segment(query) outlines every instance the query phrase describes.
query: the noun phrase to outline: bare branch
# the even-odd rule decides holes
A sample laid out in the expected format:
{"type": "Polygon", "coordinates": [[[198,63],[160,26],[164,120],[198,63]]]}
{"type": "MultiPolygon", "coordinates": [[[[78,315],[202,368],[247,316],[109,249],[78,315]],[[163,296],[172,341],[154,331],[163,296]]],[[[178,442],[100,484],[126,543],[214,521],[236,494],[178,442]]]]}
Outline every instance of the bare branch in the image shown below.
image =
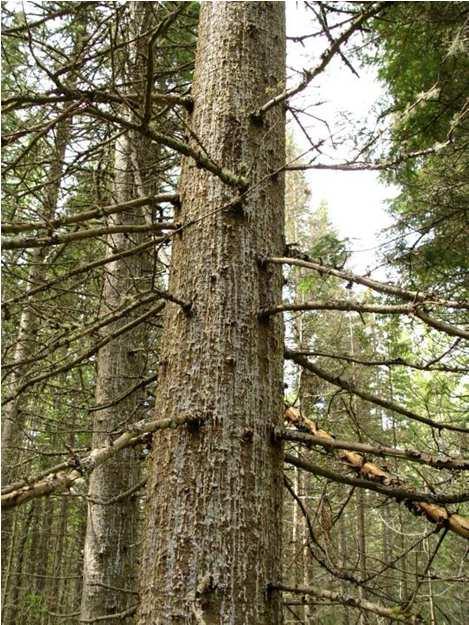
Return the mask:
{"type": "Polygon", "coordinates": [[[449,145],[450,141],[442,143],[438,143],[431,147],[403,154],[396,158],[391,160],[383,160],[367,161],[351,160],[340,163],[303,163],[287,165],[285,171],[301,171],[314,170],[337,171],[347,172],[370,171],[383,171],[397,166],[409,160],[420,158],[423,156],[429,156],[438,152],[449,145]]]}
{"type": "MultiPolygon", "coordinates": [[[[301,467],[306,470],[341,483],[345,483],[363,488],[368,488],[365,484],[372,484],[378,488],[370,487],[370,490],[375,490],[400,501],[404,500],[408,508],[415,514],[419,516],[424,515],[431,523],[442,526],[469,540],[469,520],[457,514],[451,513],[445,508],[437,505],[433,502],[428,500],[428,494],[415,500],[416,492],[403,489],[401,480],[383,469],[373,462],[367,461],[365,457],[354,451],[347,451],[343,448],[337,453],[337,458],[365,478],[347,482],[352,479],[311,464],[307,463],[309,468],[301,467]],[[381,487],[382,487],[388,489],[386,493],[381,487]]],[[[297,409],[290,407],[284,411],[285,419],[297,427],[304,428],[314,436],[320,438],[324,441],[334,441],[332,434],[323,430],[319,430],[311,420],[303,417],[297,409]]],[[[439,497],[439,503],[455,503],[450,501],[443,502],[439,497]]]]}
{"type": "MultiPolygon", "coordinates": [[[[409,361],[399,357],[394,358],[374,359],[364,360],[349,354],[339,354],[315,350],[295,350],[295,353],[305,356],[317,356],[340,360],[369,367],[382,366],[390,367],[397,366],[402,366],[419,370],[428,371],[435,371],[453,373],[468,373],[469,369],[465,367],[458,367],[445,364],[436,365],[433,361],[426,363],[418,363],[409,361]]],[[[440,358],[446,355],[445,353],[440,358]]],[[[455,345],[454,343],[451,350],[455,345]]]]}
{"type": "Polygon", "coordinates": [[[194,149],[188,144],[178,140],[173,137],[159,132],[147,126],[143,126],[135,124],[123,118],[92,106],[88,106],[84,112],[99,119],[103,119],[129,129],[134,130],[140,133],[144,136],[160,144],[170,148],[182,155],[192,158],[198,166],[212,173],[229,186],[245,190],[248,185],[247,180],[222,167],[220,167],[199,150],[194,149]]]}
{"type": "MultiPolygon", "coordinates": [[[[285,454],[285,462],[319,476],[324,477],[333,481],[374,491],[397,500],[401,501],[430,503],[453,504],[469,501],[469,492],[464,492],[458,495],[441,495],[418,492],[402,488],[385,486],[385,485],[359,478],[352,478],[332,471],[323,467],[311,463],[290,454],[285,454]]],[[[465,537],[469,539],[469,526],[464,530],[468,532],[465,537]]]]}
{"type": "Polygon", "coordinates": [[[469,433],[469,429],[464,427],[451,424],[444,424],[418,414],[392,401],[384,399],[366,391],[357,388],[350,382],[339,376],[335,376],[322,369],[304,357],[286,348],[285,353],[286,358],[292,360],[297,364],[314,373],[324,380],[349,392],[369,402],[383,407],[391,411],[402,415],[412,420],[418,421],[438,430],[444,429],[461,432],[469,433]]]}
{"type": "Polygon", "coordinates": [[[432,305],[458,309],[469,309],[469,302],[465,300],[444,300],[425,293],[421,293],[404,289],[393,284],[385,283],[363,276],[358,276],[354,274],[307,259],[294,258],[290,257],[269,257],[261,260],[264,262],[268,262],[276,264],[285,264],[299,266],[312,269],[316,271],[320,274],[332,275],[349,282],[360,284],[378,292],[390,295],[393,295],[410,302],[426,302],[432,305]]]}
{"type": "Polygon", "coordinates": [[[469,332],[459,326],[449,324],[429,316],[426,312],[422,311],[421,307],[433,303],[422,301],[418,305],[413,303],[403,304],[370,304],[363,302],[348,300],[332,300],[328,301],[310,301],[299,303],[286,303],[259,310],[259,319],[265,319],[272,315],[290,311],[325,310],[355,311],[361,313],[368,313],[394,315],[398,315],[402,314],[415,316],[431,327],[452,336],[457,336],[462,338],[469,339],[469,332]]]}
{"type": "MultiPolygon", "coordinates": [[[[336,602],[351,607],[366,611],[391,620],[404,623],[408,625],[415,625],[421,621],[420,616],[412,614],[403,610],[398,606],[390,608],[348,595],[342,593],[326,590],[320,590],[316,588],[308,587],[297,587],[280,584],[273,584],[272,588],[280,591],[289,593],[313,596],[313,597],[331,602],[336,602]]],[[[288,605],[307,605],[308,601],[304,599],[296,601],[288,600],[284,602],[288,605]]]]}
{"type": "Polygon", "coordinates": [[[273,107],[287,100],[305,89],[310,83],[315,78],[324,71],[342,45],[346,43],[350,38],[369,18],[374,16],[381,12],[388,2],[380,2],[375,4],[371,3],[370,6],[353,20],[350,26],[332,43],[328,49],[323,52],[320,62],[315,68],[303,71],[303,78],[297,85],[282,92],[267,102],[251,115],[256,120],[261,120],[267,111],[273,107]]]}
{"type": "Polygon", "coordinates": [[[22,486],[17,486],[14,490],[4,489],[9,491],[1,496],[1,505],[3,509],[15,507],[24,503],[34,498],[46,496],[59,491],[71,488],[76,481],[84,476],[88,475],[96,468],[123,449],[134,445],[141,441],[141,436],[162,429],[173,428],[199,420],[191,415],[185,415],[180,417],[163,419],[149,422],[141,421],[130,427],[108,446],[92,450],[87,456],[80,458],[72,458],[68,464],[69,468],[58,469],[53,467],[48,475],[42,474],[39,479],[34,478],[24,481],[22,486]]]}
{"type": "Polygon", "coordinates": [[[59,218],[43,222],[32,222],[26,223],[2,224],[2,232],[6,234],[23,232],[35,230],[51,230],[66,226],[80,223],[94,219],[98,219],[110,215],[132,210],[144,206],[153,206],[167,202],[177,206],[179,199],[178,194],[172,193],[167,193],[154,196],[144,197],[122,203],[99,207],[67,217],[59,218]]]}
{"type": "MultiPolygon", "coordinates": [[[[442,469],[458,471],[462,471],[469,470],[469,459],[463,458],[449,458],[433,456],[430,454],[413,449],[402,449],[378,445],[379,446],[358,442],[354,442],[337,439],[331,436],[324,436],[323,433],[319,434],[311,434],[290,430],[286,430],[279,434],[282,439],[299,443],[309,446],[319,446],[329,449],[347,450],[360,452],[364,454],[370,454],[382,457],[390,457],[401,458],[413,462],[426,465],[436,469],[442,469]]],[[[363,469],[367,463],[363,460],[361,467],[363,469]]]]}
{"type": "Polygon", "coordinates": [[[133,233],[160,232],[166,230],[175,230],[179,228],[180,224],[169,222],[156,223],[141,225],[127,224],[98,228],[86,228],[72,233],[58,234],[54,234],[46,238],[30,237],[9,239],[3,237],[1,242],[3,249],[7,250],[12,249],[26,249],[52,246],[79,241],[91,238],[103,236],[110,234],[125,233],[129,234],[133,233]]]}

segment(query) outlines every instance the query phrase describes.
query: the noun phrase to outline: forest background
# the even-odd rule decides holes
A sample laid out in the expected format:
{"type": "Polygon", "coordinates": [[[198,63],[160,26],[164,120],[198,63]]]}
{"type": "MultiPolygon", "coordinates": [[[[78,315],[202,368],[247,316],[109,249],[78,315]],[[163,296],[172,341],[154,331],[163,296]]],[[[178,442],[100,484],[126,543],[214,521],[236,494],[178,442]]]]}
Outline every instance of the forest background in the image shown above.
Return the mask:
{"type": "Polygon", "coordinates": [[[467,364],[467,175],[468,8],[465,2],[289,2],[287,84],[282,86],[281,11],[285,3],[103,2],[2,3],[2,221],[3,231],[2,614],[5,623],[227,623],[372,624],[386,622],[465,624],[467,607],[468,469],[467,364]],[[351,222],[360,230],[374,220],[377,179],[391,187],[385,229],[373,254],[358,255],[351,222]],[[249,344],[216,336],[217,305],[232,323],[249,309],[249,344]],[[341,192],[341,227],[333,223],[314,175],[322,174],[341,192]],[[197,322],[201,304],[193,294],[199,286],[197,269],[208,276],[206,330],[189,335],[181,326],[197,322]],[[226,263],[211,269],[196,255],[218,238],[222,223],[235,238],[221,241],[226,263]],[[362,88],[372,105],[365,118],[351,114],[350,102],[362,88]],[[226,417],[214,417],[214,438],[204,447],[213,408],[203,392],[212,393],[226,417]],[[249,245],[238,232],[252,229],[262,211],[268,216],[249,245]],[[270,31],[263,52],[256,55],[247,41],[270,31]],[[265,340],[272,348],[257,362],[250,349],[265,340]],[[233,447],[215,433],[227,423],[233,447]],[[258,289],[254,270],[272,282],[258,289]],[[192,534],[200,540],[187,557],[187,542],[192,534]],[[233,283],[216,282],[229,266],[233,283]],[[285,201],[285,230],[276,229],[285,201]],[[191,450],[184,465],[175,449],[191,450]],[[250,76],[257,76],[256,92],[248,92],[250,76]],[[212,388],[223,370],[220,396],[212,388]],[[170,566],[165,559],[172,548],[178,555],[170,566]],[[240,81],[233,91],[228,68],[240,81]],[[275,451],[271,459],[265,426],[275,451]],[[279,366],[284,373],[280,397],[279,366]]]}

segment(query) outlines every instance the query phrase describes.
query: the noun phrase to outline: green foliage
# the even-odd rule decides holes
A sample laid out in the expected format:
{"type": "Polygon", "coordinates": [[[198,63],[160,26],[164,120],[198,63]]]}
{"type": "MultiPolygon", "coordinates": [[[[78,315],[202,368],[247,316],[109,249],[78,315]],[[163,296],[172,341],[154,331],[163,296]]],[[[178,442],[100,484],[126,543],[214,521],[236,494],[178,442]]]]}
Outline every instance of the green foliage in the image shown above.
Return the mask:
{"type": "Polygon", "coordinates": [[[387,259],[397,264],[413,287],[439,291],[442,295],[449,287],[462,293],[464,279],[463,272],[469,250],[466,233],[469,186],[467,162],[467,143],[468,129],[466,104],[469,91],[469,60],[465,30],[467,7],[465,2],[398,2],[391,5],[383,18],[374,21],[374,30],[379,42],[375,56],[367,59],[377,65],[380,78],[384,81],[391,97],[391,142],[388,157],[403,160],[399,166],[384,175],[387,179],[401,186],[401,192],[389,208],[396,221],[391,233],[399,239],[388,250],[387,259]],[[408,153],[430,150],[427,155],[416,158],[405,158],[408,153]]]}
{"type": "Polygon", "coordinates": [[[36,622],[36,619],[40,619],[41,615],[47,614],[47,607],[45,602],[45,598],[43,594],[34,592],[27,592],[24,597],[24,605],[25,609],[29,612],[32,622],[36,622]]]}
{"type": "MultiPolygon", "coordinates": [[[[383,18],[375,20],[374,26],[379,36],[379,47],[374,61],[378,66],[378,75],[385,82],[393,101],[393,150],[397,153],[405,149],[420,149],[431,146],[437,141],[445,141],[456,115],[460,112],[466,98],[469,61],[465,47],[464,30],[467,8],[465,2],[398,2],[391,5],[383,18]]],[[[412,169],[415,165],[411,162],[408,167],[412,169]]]]}
{"type": "Polygon", "coordinates": [[[334,232],[329,232],[315,239],[309,250],[312,257],[320,259],[326,264],[342,268],[346,261],[348,256],[347,249],[347,244],[345,240],[340,240],[334,232]]]}

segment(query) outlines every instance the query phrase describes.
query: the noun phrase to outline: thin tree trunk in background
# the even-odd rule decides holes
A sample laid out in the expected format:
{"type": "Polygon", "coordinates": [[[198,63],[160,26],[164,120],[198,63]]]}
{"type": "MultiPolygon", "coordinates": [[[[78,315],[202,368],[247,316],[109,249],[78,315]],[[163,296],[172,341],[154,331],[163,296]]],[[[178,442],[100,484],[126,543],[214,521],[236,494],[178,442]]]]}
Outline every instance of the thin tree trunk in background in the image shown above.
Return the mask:
{"type": "MultiPolygon", "coordinates": [[[[431,571],[430,569],[427,575],[428,593],[428,597],[430,620],[430,625],[437,625],[435,610],[433,591],[433,585],[432,580],[430,575],[431,571]]],[[[424,542],[424,549],[428,558],[432,557],[431,556],[431,552],[430,545],[428,538],[424,542]]]]}
{"type": "MultiPolygon", "coordinates": [[[[381,523],[382,541],[382,557],[383,565],[388,566],[392,560],[393,556],[393,544],[390,540],[390,513],[389,506],[385,505],[382,512],[383,522],[381,523]]],[[[393,587],[393,569],[389,568],[383,573],[383,577],[387,586],[393,587]]]]}
{"type": "MultiPolygon", "coordinates": [[[[361,579],[366,579],[367,574],[366,553],[366,522],[365,518],[366,498],[365,500],[366,494],[362,489],[358,489],[357,494],[357,526],[358,538],[359,560],[359,569],[361,579]]],[[[365,625],[368,623],[368,616],[365,611],[361,610],[360,615],[359,623],[365,625]]],[[[367,600],[367,595],[363,586],[359,586],[359,596],[362,601],[367,600]]]]}
{"type": "Polygon", "coordinates": [[[26,517],[21,526],[21,535],[15,550],[16,583],[13,587],[10,603],[10,610],[2,621],[4,625],[14,625],[17,620],[17,616],[19,605],[19,598],[21,590],[23,566],[25,558],[26,545],[33,516],[34,506],[33,504],[27,512],[26,517]]]}
{"type": "MultiPolygon", "coordinates": [[[[399,598],[403,601],[407,600],[409,596],[408,577],[408,556],[405,553],[407,546],[405,531],[406,524],[404,523],[401,506],[399,506],[397,511],[399,528],[399,545],[401,553],[405,554],[402,557],[399,562],[400,575],[399,592],[399,598]]],[[[396,424],[394,420],[392,420],[393,447],[398,447],[398,442],[396,424]]],[[[393,400],[393,387],[391,370],[389,372],[389,387],[390,399],[393,400]]],[[[395,462],[395,470],[398,471],[398,464],[396,459],[395,462]]]]}
{"type": "MultiPolygon", "coordinates": [[[[404,600],[408,597],[409,593],[408,576],[408,557],[406,553],[400,560],[400,568],[401,572],[400,577],[400,598],[404,600]]],[[[402,516],[402,510],[400,506],[398,509],[399,533],[400,541],[400,549],[401,553],[405,553],[407,547],[407,543],[405,534],[406,524],[403,520],[402,516]]]]}
{"type": "MultiPolygon", "coordinates": [[[[112,503],[114,499],[137,484],[139,480],[138,451],[130,448],[93,471],[90,479],[87,528],[84,551],[84,577],[81,611],[81,619],[90,619],[125,610],[134,599],[132,595],[115,589],[134,587],[136,551],[135,545],[138,523],[138,509],[133,495],[112,503]]],[[[94,414],[92,447],[97,448],[107,444],[112,437],[112,432],[126,423],[140,420],[142,411],[142,391],[133,392],[123,401],[115,402],[145,376],[144,328],[137,327],[106,344],[98,353],[97,362],[96,410],[94,414]],[[98,408],[109,403],[107,408],[98,408]]],[[[134,256],[108,265],[104,278],[101,314],[106,315],[122,307],[126,299],[137,297],[142,286],[142,256],[134,256]]],[[[119,203],[127,201],[133,187],[131,178],[129,134],[119,137],[116,145],[115,168],[115,202],[119,203]]],[[[109,248],[133,246],[138,243],[125,235],[118,234],[109,236],[109,248]]],[[[121,213],[113,217],[113,223],[140,223],[143,218],[131,213],[121,213]]],[[[111,332],[130,321],[127,317],[107,326],[106,332],[111,332]]],[[[134,314],[141,315],[141,308],[134,314]]]]}
{"type": "Polygon", "coordinates": [[[72,613],[80,610],[80,602],[82,597],[84,561],[83,548],[86,532],[86,509],[83,504],[81,508],[77,510],[71,540],[68,546],[68,561],[70,564],[69,570],[66,572],[67,582],[63,589],[63,595],[60,602],[61,610],[65,613],[72,613]]]}
{"type": "MultiPolygon", "coordinates": [[[[340,553],[341,567],[344,571],[349,563],[350,555],[348,529],[347,516],[344,515],[340,521],[340,553]]],[[[343,625],[350,625],[350,611],[347,605],[342,608],[342,621],[343,625]]],[[[349,589],[345,580],[341,580],[340,583],[341,590],[345,595],[349,589]]]]}
{"type": "MultiPolygon", "coordinates": [[[[21,440],[25,417],[20,405],[21,397],[17,397],[5,405],[2,421],[2,483],[7,484],[12,482],[14,477],[13,464],[18,462],[18,445],[21,440]]],[[[72,118],[68,117],[58,122],[55,143],[55,157],[49,170],[43,200],[43,210],[42,217],[46,222],[52,220],[55,214],[59,197],[66,148],[70,138],[72,118]]],[[[21,383],[25,370],[25,365],[20,364],[30,355],[31,344],[34,340],[35,327],[37,321],[34,307],[31,303],[25,306],[20,317],[18,332],[12,363],[14,367],[9,386],[11,394],[15,394],[21,383]]],[[[44,259],[46,248],[36,248],[31,252],[28,285],[35,286],[43,279],[45,270],[44,259]]]]}
{"type": "Polygon", "coordinates": [[[271,173],[284,164],[284,113],[280,108],[269,112],[262,127],[250,123],[249,113],[282,88],[285,69],[284,3],[264,2],[206,2],[201,7],[193,96],[195,104],[191,127],[214,161],[237,173],[248,172],[251,188],[238,209],[223,211],[223,206],[237,197],[237,193],[207,171],[196,168],[189,158],[184,160],[180,192],[182,201],[180,222],[204,219],[175,238],[169,287],[170,292],[193,303],[192,315],[169,303],[162,344],[162,359],[157,397],[157,416],[170,417],[187,413],[201,420],[200,425],[159,432],[154,438],[148,490],[148,504],[142,562],[139,625],[195,624],[218,625],[277,625],[281,620],[281,600],[277,593],[269,593],[269,584],[279,578],[281,563],[282,448],[272,440],[272,428],[282,422],[283,335],[281,319],[260,323],[256,317],[261,304],[281,298],[281,272],[258,265],[258,256],[284,247],[283,176],[271,178],[271,173]]]}
{"type": "MultiPolygon", "coordinates": [[[[49,608],[50,612],[67,614],[76,612],[81,600],[82,576],[83,565],[82,548],[84,541],[86,510],[84,505],[81,502],[78,508],[69,504],[67,530],[64,536],[63,555],[61,563],[60,575],[58,579],[53,582],[57,584],[57,594],[54,602],[49,608]]],[[[50,614],[49,625],[57,625],[58,619],[50,614]]],[[[77,617],[69,620],[70,623],[77,621],[77,617]]]]}
{"type": "Polygon", "coordinates": [[[12,593],[13,597],[17,594],[18,580],[17,581],[18,561],[16,555],[16,542],[18,533],[19,515],[17,514],[12,518],[13,523],[10,529],[10,545],[7,562],[2,562],[2,598],[1,619],[2,623],[10,623],[11,615],[15,610],[17,605],[10,598],[10,593],[12,593]],[[11,608],[11,613],[7,612],[11,608]]]}
{"type": "MultiPolygon", "coordinates": [[[[45,505],[45,501],[33,502],[31,513],[31,526],[32,528],[30,542],[27,557],[30,563],[30,567],[28,579],[26,586],[26,592],[30,595],[28,604],[23,600],[18,602],[14,607],[15,608],[14,615],[11,621],[11,625],[21,624],[26,623],[28,615],[31,610],[29,604],[35,600],[35,586],[37,578],[37,574],[41,572],[37,570],[37,563],[40,551],[41,537],[41,529],[42,521],[45,505]]],[[[18,581],[19,586],[18,591],[20,594],[22,590],[19,579],[18,581]]]]}
{"type": "MultiPolygon", "coordinates": [[[[301,551],[301,575],[297,585],[302,585],[307,586],[310,584],[313,562],[309,550],[310,538],[306,518],[301,514],[299,538],[301,551]]],[[[307,375],[303,370],[299,370],[298,390],[299,394],[300,410],[303,415],[313,419],[314,403],[311,398],[317,379],[307,375]]],[[[311,505],[309,497],[309,476],[303,472],[298,471],[298,493],[302,500],[305,508],[310,514],[311,510],[311,505]]],[[[309,625],[313,622],[315,609],[313,605],[304,605],[299,612],[301,618],[305,625],[309,625]]],[[[298,348],[302,349],[306,341],[304,341],[304,320],[301,315],[296,321],[295,325],[298,348]]],[[[298,240],[295,236],[294,240],[298,240]]]]}
{"type": "Polygon", "coordinates": [[[83,581],[82,575],[84,566],[83,563],[84,558],[82,546],[84,543],[86,532],[86,510],[82,509],[74,536],[77,538],[72,541],[70,550],[71,566],[69,572],[69,580],[63,592],[65,599],[61,601],[61,605],[65,613],[72,612],[76,612],[80,607],[80,603],[82,595],[83,581]]]}
{"type": "MultiPolygon", "coordinates": [[[[50,222],[54,217],[57,210],[65,162],[66,149],[70,141],[73,117],[69,115],[59,120],[55,128],[54,152],[44,185],[41,216],[44,222],[50,222]]],[[[2,477],[2,483],[7,484],[13,481],[14,475],[12,468],[13,461],[17,459],[17,450],[18,442],[21,438],[24,421],[24,416],[20,406],[21,397],[16,397],[5,406],[2,417],[2,457],[1,461],[2,477]]],[[[37,322],[33,301],[25,305],[20,316],[17,338],[12,360],[14,367],[9,386],[10,394],[15,396],[16,390],[20,386],[25,370],[25,365],[21,364],[30,354],[30,347],[34,339],[35,329],[37,322]]],[[[47,252],[47,248],[34,248],[31,253],[30,260],[30,268],[27,282],[30,287],[36,286],[43,280],[45,271],[44,258],[47,252]]],[[[75,40],[72,58],[78,60],[86,27],[82,16],[79,27],[75,32],[75,40]]],[[[75,85],[77,79],[75,75],[68,86],[72,89],[75,85]]],[[[67,111],[68,105],[64,104],[63,113],[67,111]]]]}
{"type": "MultiPolygon", "coordinates": [[[[46,590],[49,576],[51,572],[49,566],[51,559],[52,551],[51,542],[51,530],[53,527],[53,520],[54,500],[47,497],[42,513],[40,532],[40,539],[36,561],[35,573],[36,577],[33,584],[35,599],[38,606],[38,613],[35,620],[38,624],[43,622],[47,608],[47,594],[46,590]]],[[[28,592],[29,583],[23,581],[23,588],[28,592]]]]}
{"type": "MultiPolygon", "coordinates": [[[[19,449],[23,440],[27,409],[25,396],[18,395],[4,407],[2,415],[1,449],[1,477],[3,485],[13,482],[16,476],[16,467],[21,456],[19,449]]],[[[55,128],[54,152],[44,186],[41,216],[45,222],[52,220],[57,211],[65,163],[66,150],[71,138],[73,116],[67,116],[59,120],[55,128]]],[[[14,367],[8,387],[10,395],[15,395],[20,387],[28,366],[23,363],[33,351],[38,323],[33,299],[24,306],[20,316],[16,341],[12,359],[14,367]]],[[[30,287],[37,286],[43,281],[48,268],[45,263],[47,248],[33,248],[29,259],[30,267],[27,282],[30,287]]],[[[2,572],[11,547],[11,528],[16,512],[12,510],[1,514],[1,550],[2,572]]],[[[81,52],[82,42],[86,32],[86,17],[80,17],[79,26],[75,31],[72,58],[77,59],[81,52]]],[[[74,74],[69,86],[74,88],[77,78],[74,74]]],[[[64,104],[62,111],[66,111],[68,104],[64,104]]]]}
{"type": "MultiPolygon", "coordinates": [[[[293,585],[297,586],[300,582],[301,571],[299,557],[299,548],[300,524],[301,512],[296,502],[293,508],[292,531],[292,542],[293,560],[291,564],[290,573],[292,579],[293,585]]],[[[295,467],[294,470],[294,477],[293,488],[297,497],[300,497],[300,471],[295,467]]]]}
{"type": "MultiPolygon", "coordinates": [[[[1,460],[2,484],[8,484],[14,481],[16,472],[15,467],[21,457],[20,447],[23,437],[27,407],[21,404],[25,401],[24,396],[18,396],[4,406],[2,417],[2,449],[1,460]]],[[[55,158],[48,174],[49,181],[46,185],[44,196],[44,211],[43,216],[45,220],[50,220],[55,213],[59,196],[62,172],[64,165],[65,151],[70,137],[71,119],[67,118],[58,123],[55,145],[55,158]]],[[[34,342],[37,322],[33,301],[24,307],[20,317],[18,333],[12,361],[15,366],[9,385],[10,394],[15,394],[20,386],[25,372],[25,365],[21,364],[31,353],[31,346],[34,342]]],[[[43,278],[45,270],[44,259],[46,248],[36,248],[31,252],[28,282],[32,287],[39,284],[43,278]]],[[[2,545],[1,549],[2,559],[2,572],[5,561],[7,563],[10,544],[10,533],[15,511],[2,512],[2,545]]]]}
{"type": "MultiPolygon", "coordinates": [[[[123,453],[95,470],[90,478],[87,528],[85,541],[83,586],[80,618],[85,620],[123,612],[135,603],[137,548],[139,525],[138,493],[108,504],[139,483],[140,475],[138,450],[128,449],[123,453]]],[[[137,421],[142,418],[144,390],[133,391],[124,401],[115,401],[145,377],[147,359],[145,337],[148,329],[143,325],[121,335],[110,342],[98,352],[96,398],[98,409],[94,414],[92,448],[104,446],[114,430],[126,423],[137,421]],[[105,409],[98,406],[110,404],[105,409]]],[[[114,168],[114,199],[116,203],[123,203],[145,193],[158,184],[155,162],[149,157],[157,155],[155,148],[140,138],[128,132],[120,136],[116,142],[114,168]],[[150,185],[147,181],[149,170],[154,175],[150,185]]],[[[122,307],[127,299],[135,299],[148,285],[149,259],[145,253],[115,261],[107,266],[104,276],[101,313],[105,315],[122,307]]],[[[143,93],[144,60],[149,38],[140,37],[122,61],[122,72],[130,74],[138,90],[143,93]]],[[[151,14],[152,5],[132,2],[130,6],[128,31],[136,38],[151,25],[154,18],[151,14]]],[[[145,223],[143,213],[139,210],[111,216],[111,225],[145,223]]],[[[123,233],[108,236],[109,249],[132,247],[140,242],[123,233]]],[[[105,332],[111,332],[130,321],[128,316],[108,326],[105,332]]],[[[106,620],[109,625],[122,622],[120,618],[106,620]]],[[[136,317],[143,313],[140,307],[134,313],[136,317]]]]}
{"type": "MultiPolygon", "coordinates": [[[[310,540],[306,518],[302,518],[302,525],[303,557],[303,577],[302,584],[307,587],[311,585],[313,581],[313,560],[311,556],[308,544],[310,540]]],[[[302,477],[303,487],[302,491],[304,496],[304,504],[307,511],[310,507],[309,503],[310,501],[309,495],[310,493],[309,486],[309,476],[303,472],[302,477]]],[[[311,605],[304,605],[304,621],[305,625],[312,625],[314,621],[314,616],[315,608],[311,605]]]]}
{"type": "MultiPolygon", "coordinates": [[[[53,565],[51,571],[51,575],[55,577],[50,581],[47,605],[49,612],[58,613],[62,609],[58,601],[59,597],[60,579],[63,570],[64,560],[64,554],[65,538],[67,530],[67,525],[69,510],[69,501],[63,496],[60,507],[56,525],[57,530],[53,559],[53,565]]],[[[46,614],[46,622],[51,623],[55,623],[56,619],[46,614]]]]}

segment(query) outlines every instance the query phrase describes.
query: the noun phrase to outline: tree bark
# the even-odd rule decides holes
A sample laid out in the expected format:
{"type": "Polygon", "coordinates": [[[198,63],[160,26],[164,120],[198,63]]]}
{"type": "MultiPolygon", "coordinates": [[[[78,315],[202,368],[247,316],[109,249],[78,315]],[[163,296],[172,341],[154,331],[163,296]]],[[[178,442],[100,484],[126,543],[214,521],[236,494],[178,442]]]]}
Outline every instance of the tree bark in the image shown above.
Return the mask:
{"type": "MultiPolygon", "coordinates": [[[[138,451],[128,448],[105,464],[98,467],[91,474],[88,495],[88,516],[84,552],[83,588],[81,607],[81,618],[86,620],[126,610],[133,599],[131,594],[115,590],[133,586],[135,582],[136,542],[138,519],[138,509],[134,497],[128,497],[113,503],[109,502],[139,482],[138,451]]],[[[96,403],[98,408],[94,413],[92,447],[106,446],[112,438],[112,432],[129,421],[142,415],[142,390],[131,393],[125,400],[116,402],[116,398],[122,396],[145,376],[145,360],[143,352],[143,331],[140,325],[107,343],[98,353],[97,364],[96,403]]],[[[126,298],[135,297],[141,275],[142,256],[138,255],[109,264],[104,276],[102,315],[109,314],[121,307],[126,298]]],[[[115,164],[115,193],[117,202],[127,198],[132,187],[130,180],[129,135],[125,134],[117,140],[115,164]]],[[[122,234],[109,235],[109,246],[111,250],[116,246],[133,246],[136,242],[122,234]]],[[[124,213],[112,217],[130,223],[139,219],[135,214],[124,213]]],[[[127,317],[111,323],[106,332],[110,332],[129,321],[127,317]]],[[[109,619],[108,624],[120,621],[109,619]]]]}
{"type": "Polygon", "coordinates": [[[188,413],[201,419],[199,427],[185,426],[154,435],[149,484],[138,622],[142,625],[196,624],[215,625],[276,625],[282,621],[279,593],[269,593],[269,585],[280,576],[281,550],[282,448],[272,440],[272,429],[282,421],[283,376],[282,327],[280,318],[261,323],[256,316],[262,303],[279,301],[282,279],[280,270],[259,266],[258,257],[283,249],[284,207],[284,176],[271,174],[284,164],[284,112],[277,106],[266,115],[262,124],[253,122],[249,114],[284,86],[285,60],[284,4],[274,2],[206,2],[201,7],[193,95],[195,104],[191,122],[193,146],[199,140],[215,163],[240,175],[249,175],[250,187],[238,204],[236,193],[207,171],[195,167],[190,158],[184,159],[180,192],[182,203],[180,221],[200,220],[174,240],[169,291],[193,302],[190,316],[170,302],[166,317],[157,401],[158,413],[165,418],[188,413]],[[231,211],[222,208],[233,201],[231,211]]]}
{"type": "MultiPolygon", "coordinates": [[[[137,550],[139,523],[139,509],[135,492],[126,497],[118,497],[140,482],[138,450],[129,448],[94,470],[90,478],[88,496],[88,514],[84,553],[83,584],[80,619],[85,621],[124,612],[135,603],[137,550]]],[[[147,365],[146,341],[147,327],[141,324],[111,340],[100,349],[97,357],[96,410],[94,414],[92,447],[104,446],[109,442],[112,432],[120,429],[133,420],[141,418],[144,406],[142,389],[127,392],[144,379],[147,365]],[[115,401],[127,393],[125,400],[115,401]]],[[[141,177],[153,173],[153,186],[157,185],[155,147],[136,136],[129,130],[116,140],[114,166],[114,200],[118,205],[150,191],[141,177]]],[[[103,316],[120,309],[127,300],[138,299],[138,295],[149,285],[149,256],[145,252],[111,262],[105,269],[101,312],[103,316]]],[[[132,2],[129,7],[128,30],[135,42],[122,60],[122,73],[132,79],[141,93],[145,67],[141,62],[149,38],[140,36],[153,23],[152,4],[132,2]]],[[[126,249],[141,243],[140,236],[118,233],[107,236],[110,255],[114,249],[126,249]]],[[[145,220],[140,208],[110,215],[110,225],[142,224],[145,220]]],[[[143,313],[140,309],[108,325],[107,332],[111,333],[143,313]]],[[[105,619],[109,625],[120,624],[123,620],[118,617],[105,619]]]]}

